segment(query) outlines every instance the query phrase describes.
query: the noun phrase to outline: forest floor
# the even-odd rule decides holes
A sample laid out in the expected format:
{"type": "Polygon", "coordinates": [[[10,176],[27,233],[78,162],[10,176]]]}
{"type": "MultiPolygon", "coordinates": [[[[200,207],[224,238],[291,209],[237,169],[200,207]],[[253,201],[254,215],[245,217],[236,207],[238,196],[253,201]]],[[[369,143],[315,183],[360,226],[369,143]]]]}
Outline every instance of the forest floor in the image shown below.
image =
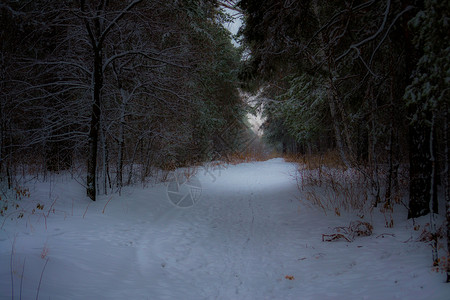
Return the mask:
{"type": "MultiPolygon", "coordinates": [[[[296,166],[280,158],[262,162],[246,163],[213,169],[199,169],[195,177],[196,181],[191,180],[178,190],[176,185],[165,183],[123,188],[121,197],[117,194],[100,196],[97,202],[89,202],[82,186],[67,175],[56,175],[45,182],[31,180],[21,194],[17,193],[19,208],[10,207],[0,219],[0,299],[70,299],[450,299],[450,284],[444,283],[446,275],[433,269],[431,248],[427,243],[417,241],[422,230],[414,230],[414,226],[424,226],[429,221],[428,217],[414,221],[406,220],[406,211],[398,207],[394,215],[395,224],[393,228],[386,228],[384,215],[375,210],[367,221],[373,225],[371,236],[354,237],[350,242],[341,237],[331,242],[322,241],[323,234],[332,234],[334,228],[347,226],[358,219],[354,215],[343,213],[339,217],[310,205],[297,187],[295,176],[296,166]],[[194,200],[195,204],[191,206],[187,202],[174,205],[174,198],[187,194],[189,198],[177,198],[183,201],[194,200]]],[[[444,222],[440,215],[437,222],[444,222]]]]}

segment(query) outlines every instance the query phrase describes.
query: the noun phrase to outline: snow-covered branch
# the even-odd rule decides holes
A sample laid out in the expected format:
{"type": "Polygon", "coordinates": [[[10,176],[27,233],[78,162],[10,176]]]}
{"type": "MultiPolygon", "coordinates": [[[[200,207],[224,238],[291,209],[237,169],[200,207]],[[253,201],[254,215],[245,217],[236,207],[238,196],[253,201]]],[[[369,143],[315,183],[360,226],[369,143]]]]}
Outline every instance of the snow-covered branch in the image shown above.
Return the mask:
{"type": "Polygon", "coordinates": [[[134,0],[117,15],[107,26],[101,33],[98,40],[98,45],[104,44],[103,43],[103,42],[108,34],[114,26],[118,26],[118,21],[123,18],[125,14],[126,14],[131,10],[138,4],[144,0],[134,0]]]}
{"type": "MultiPolygon", "coordinates": [[[[132,50],[128,51],[125,51],[121,53],[115,54],[111,56],[104,62],[103,71],[105,71],[108,66],[113,62],[118,59],[129,56],[140,56],[150,60],[162,63],[165,65],[169,65],[174,66],[180,68],[189,68],[189,66],[178,64],[169,60],[162,58],[160,58],[160,53],[151,52],[142,50],[132,50]]],[[[151,67],[157,68],[160,66],[158,65],[154,66],[151,67]]]]}

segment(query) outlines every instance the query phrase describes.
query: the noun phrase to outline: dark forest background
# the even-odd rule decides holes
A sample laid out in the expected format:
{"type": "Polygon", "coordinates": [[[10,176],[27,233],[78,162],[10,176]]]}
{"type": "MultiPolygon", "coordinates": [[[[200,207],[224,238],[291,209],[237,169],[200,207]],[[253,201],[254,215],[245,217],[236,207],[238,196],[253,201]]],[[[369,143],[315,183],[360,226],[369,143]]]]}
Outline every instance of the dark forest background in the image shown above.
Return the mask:
{"type": "Polygon", "coordinates": [[[345,168],[358,168],[370,181],[375,204],[382,202],[388,206],[397,196],[402,174],[406,174],[409,188],[409,217],[418,217],[438,210],[437,195],[441,192],[449,202],[448,133],[450,60],[449,45],[449,1],[352,0],[347,1],[289,0],[196,1],[191,0],[147,1],[143,0],[53,1],[1,1],[0,6],[0,175],[4,189],[13,189],[16,180],[25,174],[44,174],[69,170],[83,174],[88,196],[94,201],[97,194],[120,190],[121,186],[146,179],[157,169],[169,170],[202,162],[222,159],[233,153],[242,152],[253,135],[246,120],[247,112],[260,108],[264,116],[264,139],[281,153],[308,155],[334,151],[345,168]],[[241,47],[233,46],[231,33],[222,26],[233,18],[224,12],[224,7],[243,17],[243,24],[238,35],[241,47]],[[243,92],[256,94],[258,104],[253,108],[244,101],[243,92]]]}

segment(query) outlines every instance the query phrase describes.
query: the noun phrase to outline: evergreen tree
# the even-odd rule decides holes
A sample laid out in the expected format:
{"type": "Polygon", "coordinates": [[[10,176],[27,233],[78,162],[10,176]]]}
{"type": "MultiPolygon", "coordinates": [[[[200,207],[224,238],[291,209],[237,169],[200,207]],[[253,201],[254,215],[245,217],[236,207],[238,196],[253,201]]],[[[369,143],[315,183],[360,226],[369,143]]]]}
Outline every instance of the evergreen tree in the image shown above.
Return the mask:
{"type": "MultiPolygon", "coordinates": [[[[266,88],[271,94],[268,98],[281,100],[267,106],[270,123],[277,119],[297,141],[306,142],[311,147],[319,142],[320,136],[331,130],[334,136],[333,143],[344,164],[350,167],[368,166],[374,171],[369,175],[374,187],[372,192],[374,206],[381,200],[380,163],[388,164],[388,173],[384,198],[388,207],[398,186],[397,174],[402,158],[409,153],[410,175],[410,218],[427,214],[430,195],[435,195],[436,180],[430,182],[437,170],[432,161],[435,155],[430,149],[441,144],[430,132],[430,124],[434,124],[433,133],[442,132],[442,124],[434,120],[430,102],[410,101],[407,107],[402,99],[406,88],[411,82],[410,76],[419,72],[414,70],[416,65],[421,69],[425,58],[429,63],[427,67],[442,65],[443,69],[428,79],[429,70],[422,73],[427,82],[440,80],[444,85],[448,68],[444,61],[431,58],[430,53],[420,60],[421,51],[413,47],[415,32],[411,32],[407,24],[422,8],[423,3],[419,1],[385,1],[381,3],[376,1],[336,2],[304,1],[266,1],[242,0],[239,5],[244,10],[246,22],[242,31],[243,39],[251,54],[241,75],[245,79],[270,88],[266,88]]],[[[435,41],[433,45],[445,49],[445,18],[433,15],[430,24],[435,30],[424,34],[435,41]]],[[[267,125],[268,135],[280,137],[276,127],[267,125]]],[[[437,9],[445,16],[448,9],[448,0],[437,9]]],[[[421,83],[413,83],[412,90],[426,87],[421,83]]],[[[449,54],[442,50],[440,57],[447,58],[449,54]]]]}

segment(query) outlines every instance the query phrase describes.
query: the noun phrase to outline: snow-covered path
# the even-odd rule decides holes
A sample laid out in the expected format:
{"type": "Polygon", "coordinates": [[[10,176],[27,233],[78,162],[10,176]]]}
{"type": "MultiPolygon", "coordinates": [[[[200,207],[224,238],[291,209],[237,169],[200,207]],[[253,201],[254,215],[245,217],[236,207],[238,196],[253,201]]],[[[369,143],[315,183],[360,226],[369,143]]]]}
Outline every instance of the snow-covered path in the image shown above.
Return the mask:
{"type": "Polygon", "coordinates": [[[280,160],[271,162],[270,168],[262,164],[248,164],[237,169],[232,167],[213,177],[209,173],[197,175],[202,183],[203,192],[201,199],[196,206],[186,209],[171,208],[170,221],[163,220],[161,227],[155,227],[147,231],[138,255],[142,274],[146,277],[155,275],[153,271],[159,267],[159,273],[154,280],[155,290],[163,292],[155,298],[173,299],[177,295],[189,295],[191,299],[245,299],[251,296],[255,299],[273,298],[276,294],[273,286],[268,286],[267,282],[280,283],[284,273],[289,270],[289,264],[296,262],[284,259],[292,253],[287,249],[300,241],[291,240],[297,233],[301,221],[297,214],[298,203],[295,199],[296,187],[292,177],[293,168],[280,160]]]}
{"type": "Polygon", "coordinates": [[[50,183],[35,183],[31,189],[31,209],[36,202],[45,203],[44,213],[54,200],[53,210],[46,218],[38,214],[30,214],[17,221],[6,220],[0,234],[0,299],[11,299],[13,287],[15,300],[22,293],[23,299],[35,298],[42,274],[39,298],[44,299],[449,299],[450,287],[443,283],[444,275],[431,272],[431,251],[427,245],[410,241],[413,233],[411,222],[398,220],[392,229],[384,228],[384,219],[373,216],[374,234],[351,243],[340,241],[331,243],[321,242],[322,234],[337,226],[345,226],[353,219],[349,216],[326,216],[320,211],[305,204],[294,179],[295,166],[280,159],[273,159],[267,162],[247,163],[209,172],[200,169],[196,176],[201,183],[202,193],[198,202],[190,208],[177,208],[168,200],[167,185],[159,184],[148,188],[131,187],[124,190],[122,195],[105,196],[95,203],[88,202],[80,185],[58,177],[50,183]]]}

